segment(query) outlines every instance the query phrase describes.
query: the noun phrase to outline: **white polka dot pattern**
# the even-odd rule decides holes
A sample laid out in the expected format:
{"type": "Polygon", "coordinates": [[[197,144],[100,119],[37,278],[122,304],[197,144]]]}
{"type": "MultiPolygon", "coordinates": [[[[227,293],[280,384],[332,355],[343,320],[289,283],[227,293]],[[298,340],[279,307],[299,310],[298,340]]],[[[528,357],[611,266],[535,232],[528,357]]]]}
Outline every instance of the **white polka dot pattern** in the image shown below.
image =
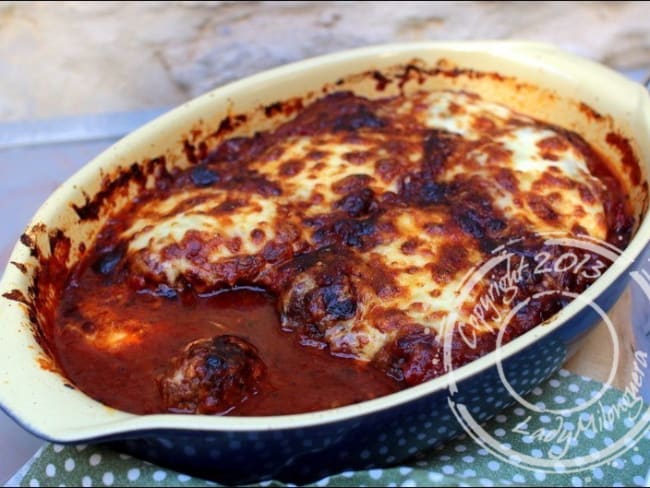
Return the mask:
{"type": "MultiPolygon", "coordinates": [[[[388,426],[372,446],[354,452],[349,445],[336,450],[341,460],[353,458],[366,463],[380,462],[366,471],[346,471],[313,481],[315,486],[367,485],[406,486],[452,485],[461,486],[503,486],[529,484],[573,486],[605,485],[618,486],[646,486],[646,476],[650,466],[645,455],[650,449],[650,432],[623,454],[608,463],[594,465],[602,448],[613,445],[632,424],[624,421],[598,432],[581,427],[600,406],[594,405],[575,418],[562,414],[563,410],[582,405],[600,391],[593,381],[560,370],[546,384],[528,389],[527,401],[546,413],[538,414],[535,423],[528,409],[516,403],[483,424],[485,430],[492,433],[509,455],[510,459],[498,458],[464,434],[443,445],[439,443],[445,436],[459,431],[452,416],[447,414],[432,418],[422,415],[417,417],[419,425],[388,426]],[[540,446],[536,428],[551,432],[561,422],[567,436],[580,430],[580,442],[573,442],[573,447],[584,447],[580,459],[588,467],[581,471],[569,470],[559,463],[547,471],[522,469],[522,458],[540,459],[560,455],[567,446],[555,438],[540,446]],[[393,463],[400,451],[414,454],[409,461],[398,467],[390,467],[385,463],[393,463]],[[514,428],[529,430],[530,434],[518,437],[513,435],[514,428]],[[423,447],[430,446],[428,450],[418,450],[413,444],[423,447]]],[[[201,479],[174,472],[98,445],[65,446],[53,444],[39,452],[21,482],[21,486],[210,486],[216,485],[201,479]]],[[[211,448],[202,453],[198,446],[180,446],[180,452],[189,457],[204,456],[216,464],[229,461],[222,459],[217,440],[212,440],[211,448]]],[[[491,387],[483,389],[476,388],[470,393],[481,402],[506,404],[504,391],[491,387]]],[[[614,390],[607,390],[602,404],[615,405],[622,395],[614,390]]],[[[172,438],[159,440],[165,449],[173,449],[174,442],[172,438]]],[[[315,445],[311,438],[299,438],[298,442],[307,447],[315,445]]],[[[289,441],[278,437],[277,441],[280,449],[289,447],[289,441]]],[[[262,481],[258,486],[283,486],[276,481],[262,481]]],[[[227,441],[243,449],[244,441],[234,438],[227,441]]],[[[540,374],[549,366],[539,361],[540,374]]],[[[475,414],[478,419],[483,412],[479,407],[475,414]]]]}

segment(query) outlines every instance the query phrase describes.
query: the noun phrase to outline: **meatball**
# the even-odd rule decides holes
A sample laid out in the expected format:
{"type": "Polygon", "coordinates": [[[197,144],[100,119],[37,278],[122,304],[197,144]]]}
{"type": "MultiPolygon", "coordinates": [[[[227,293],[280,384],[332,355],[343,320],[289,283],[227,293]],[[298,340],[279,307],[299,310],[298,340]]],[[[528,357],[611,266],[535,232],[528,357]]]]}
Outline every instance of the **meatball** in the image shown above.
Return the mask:
{"type": "Polygon", "coordinates": [[[343,321],[353,318],[357,312],[357,299],[355,283],[353,278],[340,272],[333,272],[326,264],[319,262],[308,271],[297,276],[286,298],[284,305],[285,312],[282,316],[283,326],[290,329],[296,328],[302,325],[309,324],[322,332],[329,327],[343,321]]]}
{"type": "Polygon", "coordinates": [[[376,300],[376,294],[371,285],[371,272],[361,263],[352,256],[326,249],[294,259],[281,271],[279,299],[280,318],[283,329],[298,332],[304,345],[326,348],[333,354],[365,360],[369,359],[374,354],[377,341],[374,337],[381,334],[366,321],[367,308],[376,300]]]}
{"type": "Polygon", "coordinates": [[[435,334],[428,333],[423,329],[411,331],[398,336],[391,342],[387,343],[385,347],[378,353],[374,359],[375,366],[384,371],[392,378],[409,386],[414,386],[444,374],[443,352],[443,346],[435,334]]]}
{"type": "Polygon", "coordinates": [[[159,380],[159,386],[164,404],[168,411],[183,413],[214,414],[224,414],[230,411],[253,395],[258,393],[263,379],[266,374],[266,368],[255,347],[240,337],[229,335],[224,335],[206,339],[201,339],[188,344],[180,355],[174,358],[170,368],[159,380]]]}

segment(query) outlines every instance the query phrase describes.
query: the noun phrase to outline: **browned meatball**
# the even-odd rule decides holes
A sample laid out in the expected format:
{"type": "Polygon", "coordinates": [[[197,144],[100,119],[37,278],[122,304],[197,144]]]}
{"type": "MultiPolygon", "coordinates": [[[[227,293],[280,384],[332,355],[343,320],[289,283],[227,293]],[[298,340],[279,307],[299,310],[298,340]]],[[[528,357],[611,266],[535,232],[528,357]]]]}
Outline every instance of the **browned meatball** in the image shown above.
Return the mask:
{"type": "Polygon", "coordinates": [[[295,259],[281,271],[284,285],[279,294],[279,304],[282,327],[287,330],[297,330],[306,342],[315,345],[335,347],[336,338],[330,336],[334,330],[353,326],[362,313],[363,299],[368,287],[362,278],[354,274],[349,256],[339,255],[329,250],[321,250],[295,259]]]}
{"type": "Polygon", "coordinates": [[[230,335],[223,335],[207,339],[201,339],[188,344],[180,355],[173,359],[171,367],[159,380],[160,389],[165,407],[173,412],[207,414],[225,414],[253,395],[257,394],[262,380],[266,373],[266,367],[258,355],[257,349],[245,340],[239,337],[230,335]]]}
{"type": "Polygon", "coordinates": [[[380,351],[374,359],[375,366],[384,371],[391,377],[410,386],[417,385],[444,374],[443,346],[435,334],[427,334],[424,329],[417,329],[397,337],[380,351]]]}

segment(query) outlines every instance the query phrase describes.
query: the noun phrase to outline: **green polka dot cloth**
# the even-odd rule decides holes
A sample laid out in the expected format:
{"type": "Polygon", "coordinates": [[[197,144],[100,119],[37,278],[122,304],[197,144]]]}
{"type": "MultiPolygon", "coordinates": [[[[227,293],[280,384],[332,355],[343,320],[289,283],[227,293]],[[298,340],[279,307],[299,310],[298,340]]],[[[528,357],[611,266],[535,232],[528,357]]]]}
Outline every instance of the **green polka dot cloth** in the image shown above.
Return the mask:
{"type": "MultiPolygon", "coordinates": [[[[501,449],[495,449],[464,434],[440,447],[418,454],[403,465],[357,472],[344,472],[316,481],[313,486],[517,486],[525,485],[556,486],[648,486],[650,463],[650,433],[647,427],[650,416],[647,406],[635,395],[604,387],[595,381],[560,370],[541,387],[534,388],[525,399],[527,404],[546,407],[543,414],[533,415],[536,410],[526,410],[518,403],[481,425],[484,432],[497,441],[501,449]],[[582,406],[577,413],[565,411],[571,405],[582,406]],[[609,449],[622,444],[623,449],[609,449]],[[564,462],[569,456],[574,464],[564,462]]],[[[219,486],[215,483],[168,470],[100,446],[87,445],[65,446],[47,444],[8,482],[9,486],[219,486]]],[[[277,481],[263,481],[258,486],[285,486],[277,481]]]]}

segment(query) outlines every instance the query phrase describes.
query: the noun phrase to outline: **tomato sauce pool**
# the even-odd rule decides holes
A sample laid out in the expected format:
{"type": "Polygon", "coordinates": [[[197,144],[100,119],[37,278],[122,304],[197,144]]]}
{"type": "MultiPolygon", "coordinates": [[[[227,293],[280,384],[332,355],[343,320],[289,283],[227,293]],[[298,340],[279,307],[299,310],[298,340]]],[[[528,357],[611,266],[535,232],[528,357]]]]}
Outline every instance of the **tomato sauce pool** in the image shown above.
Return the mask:
{"type": "Polygon", "coordinates": [[[192,341],[227,334],[239,336],[255,346],[267,369],[267,375],[257,394],[251,396],[232,410],[232,415],[276,415],[316,411],[359,402],[388,394],[401,388],[399,384],[380,371],[355,360],[333,357],[328,351],[299,345],[297,335],[282,331],[275,307],[275,298],[261,290],[242,288],[200,297],[188,295],[171,298],[134,292],[125,284],[105,282],[88,268],[78,281],[71,284],[58,311],[57,326],[53,339],[58,363],[75,386],[97,400],[118,409],[138,414],[166,412],[158,385],[158,378],[169,369],[170,358],[176,356],[192,341]],[[134,328],[128,337],[116,337],[117,345],[101,336],[102,332],[93,330],[93,324],[87,318],[102,315],[105,320],[114,310],[116,320],[133,320],[134,328]]]}

